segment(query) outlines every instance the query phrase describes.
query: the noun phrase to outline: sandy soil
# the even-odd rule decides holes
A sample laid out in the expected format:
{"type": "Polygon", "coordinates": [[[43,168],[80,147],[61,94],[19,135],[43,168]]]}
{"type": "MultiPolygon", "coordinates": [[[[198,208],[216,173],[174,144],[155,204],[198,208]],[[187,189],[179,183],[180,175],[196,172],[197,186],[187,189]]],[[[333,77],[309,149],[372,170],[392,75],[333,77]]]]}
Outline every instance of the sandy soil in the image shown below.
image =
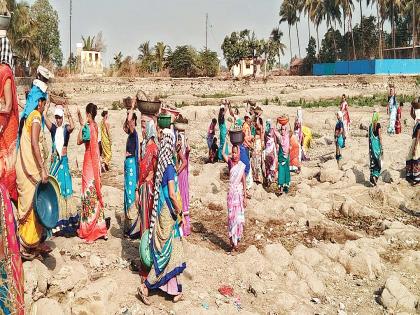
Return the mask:
{"type": "MultiPolygon", "coordinates": [[[[70,98],[71,110],[75,114],[75,105],[85,106],[89,101],[110,109],[112,103],[141,89],[151,94],[165,96],[164,103],[171,104],[184,102],[193,105],[182,107],[182,113],[190,120],[188,134],[192,150],[190,170],[190,209],[193,232],[184,242],[187,270],[183,277],[186,300],[175,304],[160,294],[152,295],[152,307],[145,307],[136,297],[136,289],[140,282],[139,276],[128,269],[128,262],[138,258],[138,242],[122,239],[123,195],[123,166],[126,135],[121,131],[126,111],[113,109],[110,113],[113,157],[111,171],[103,176],[103,189],[106,205],[106,215],[112,217],[109,241],[100,240],[89,246],[77,238],[54,238],[48,243],[55,248],[51,256],[43,260],[48,285],[46,290],[40,290],[40,275],[26,279],[28,307],[45,303],[45,297],[56,300],[64,314],[234,314],[351,314],[416,313],[420,294],[420,187],[413,188],[404,179],[405,158],[410,144],[413,121],[409,116],[409,107],[405,106],[403,112],[403,134],[391,137],[383,133],[385,155],[383,172],[378,187],[372,188],[369,183],[368,132],[362,129],[370,122],[372,108],[351,108],[352,130],[343,153],[343,171],[338,171],[334,158],[333,131],[337,107],[304,110],[304,123],[312,128],[315,137],[308,162],[304,162],[302,174],[293,176],[291,194],[279,196],[256,185],[252,188],[252,198],[246,210],[246,228],[239,254],[233,256],[228,253],[225,164],[219,163],[214,165],[204,164],[207,151],[205,136],[209,122],[216,114],[219,99],[201,97],[217,93],[229,93],[232,102],[241,106],[245,99],[261,100],[278,96],[281,101],[338,97],[343,93],[351,95],[370,95],[384,91],[390,82],[397,84],[397,93],[420,95],[420,90],[413,77],[346,76],[325,78],[303,77],[288,77],[271,79],[267,83],[210,79],[184,80],[152,79],[67,79],[53,83],[52,90],[64,90],[70,98]],[[86,278],[59,292],[52,291],[55,281],[64,266],[78,263],[86,270],[86,278]],[[234,290],[234,297],[224,297],[217,292],[220,285],[231,285],[234,290]],[[109,281],[110,286],[95,291],[94,284],[100,281],[109,281]],[[388,279],[394,274],[408,293],[388,279]],[[79,292],[89,292],[93,295],[86,299],[78,297],[79,292]],[[394,292],[405,292],[403,298],[394,292]]],[[[73,176],[76,203],[80,197],[80,171],[83,161],[83,147],[76,145],[77,128],[71,138],[68,153],[73,176]]],[[[274,118],[285,112],[294,120],[295,109],[276,105],[264,105],[263,118],[274,118]]],[[[385,126],[387,122],[385,108],[380,106],[381,124],[385,126]]],[[[48,314],[38,311],[33,306],[33,314],[48,314]]],[[[31,270],[32,262],[25,267],[31,270]]]]}

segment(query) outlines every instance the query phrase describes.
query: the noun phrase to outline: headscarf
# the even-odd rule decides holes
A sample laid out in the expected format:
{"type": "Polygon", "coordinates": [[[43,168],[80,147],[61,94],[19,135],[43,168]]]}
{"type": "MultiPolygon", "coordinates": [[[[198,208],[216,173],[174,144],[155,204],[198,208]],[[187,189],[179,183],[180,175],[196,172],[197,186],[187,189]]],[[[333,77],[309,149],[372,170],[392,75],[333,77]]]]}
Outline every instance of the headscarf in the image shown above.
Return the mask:
{"type": "Polygon", "coordinates": [[[0,41],[0,63],[3,64],[7,64],[13,71],[14,67],[13,54],[11,45],[9,40],[7,37],[3,37],[0,41]]]}
{"type": "Polygon", "coordinates": [[[272,125],[271,119],[267,119],[266,121],[265,128],[265,132],[267,135],[270,133],[271,127],[271,123],[272,125]]]}
{"type": "Polygon", "coordinates": [[[379,114],[376,110],[373,114],[372,119],[372,123],[374,124],[378,122],[379,120],[379,114]]]}
{"type": "Polygon", "coordinates": [[[284,131],[284,135],[281,135],[280,133],[280,143],[282,147],[283,153],[284,154],[290,150],[290,139],[289,128],[287,124],[283,126],[287,129],[284,131]]]}
{"type": "Polygon", "coordinates": [[[169,165],[173,165],[174,145],[175,144],[173,135],[171,130],[167,129],[163,129],[163,137],[159,144],[159,149],[157,169],[155,177],[154,192],[154,199],[152,212],[150,222],[149,244],[150,244],[152,237],[156,219],[157,213],[157,207],[159,202],[160,194],[160,188],[162,181],[164,172],[169,165]]]}
{"type": "Polygon", "coordinates": [[[302,108],[299,107],[297,110],[297,114],[296,119],[302,126],[303,123],[303,113],[302,108]]]}
{"type": "Polygon", "coordinates": [[[142,154],[141,152],[142,158],[144,158],[146,151],[146,147],[149,140],[154,137],[156,141],[157,137],[157,133],[155,125],[154,120],[150,120],[146,122],[146,127],[145,138],[142,143],[142,154]]]}

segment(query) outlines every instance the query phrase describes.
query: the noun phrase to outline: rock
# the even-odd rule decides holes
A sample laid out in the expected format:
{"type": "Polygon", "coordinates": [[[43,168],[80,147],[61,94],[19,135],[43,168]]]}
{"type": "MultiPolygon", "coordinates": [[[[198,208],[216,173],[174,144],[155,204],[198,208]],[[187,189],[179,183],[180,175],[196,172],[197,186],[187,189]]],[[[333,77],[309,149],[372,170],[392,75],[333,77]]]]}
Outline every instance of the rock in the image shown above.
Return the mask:
{"type": "Polygon", "coordinates": [[[296,246],[292,252],[292,256],[297,259],[298,259],[302,262],[311,266],[315,266],[323,260],[323,257],[316,249],[312,248],[308,248],[301,244],[300,244],[296,246]]]}
{"type": "Polygon", "coordinates": [[[114,314],[118,307],[110,301],[114,293],[118,290],[118,286],[115,280],[108,278],[103,278],[91,283],[77,292],[75,296],[74,302],[72,308],[72,313],[76,315],[107,314],[114,314]]]}
{"type": "Polygon", "coordinates": [[[402,257],[401,261],[399,263],[400,268],[405,271],[411,272],[415,274],[420,274],[420,251],[409,250],[403,254],[402,257]]]}
{"type": "Polygon", "coordinates": [[[268,260],[270,264],[277,273],[284,271],[284,267],[288,266],[290,259],[290,255],[286,249],[281,245],[283,244],[269,244],[264,247],[263,252],[263,256],[268,260]]]}
{"type": "Polygon", "coordinates": [[[378,276],[382,273],[382,263],[378,253],[374,248],[367,246],[363,246],[359,247],[357,241],[347,241],[344,246],[339,255],[339,262],[343,265],[347,272],[354,275],[363,276],[367,276],[372,279],[378,276]]]}
{"type": "Polygon", "coordinates": [[[102,263],[102,261],[100,257],[94,254],[93,253],[90,257],[89,262],[91,268],[98,269],[101,267],[102,263]]]}
{"type": "Polygon", "coordinates": [[[395,311],[399,311],[403,310],[414,313],[416,310],[417,303],[419,302],[417,298],[402,284],[400,282],[399,278],[395,275],[391,275],[386,281],[385,285],[380,298],[382,305],[388,309],[391,309],[395,311]]]}
{"type": "Polygon", "coordinates": [[[340,209],[340,212],[343,216],[348,217],[373,217],[378,218],[380,217],[380,213],[374,210],[361,205],[351,198],[347,197],[345,201],[342,205],[340,209]]]}
{"type": "Polygon", "coordinates": [[[361,122],[359,126],[360,131],[361,130],[368,131],[369,129],[369,124],[365,122],[361,122]]]}
{"type": "Polygon", "coordinates": [[[323,283],[317,276],[312,268],[308,265],[298,260],[293,260],[293,265],[295,268],[297,273],[301,278],[305,280],[307,284],[312,291],[314,293],[318,295],[319,296],[323,295],[325,291],[325,287],[323,283]]]}
{"type": "Polygon", "coordinates": [[[335,166],[335,168],[321,169],[320,174],[320,182],[322,183],[326,182],[335,183],[339,182],[343,176],[344,173],[335,166]]]}
{"type": "Polygon", "coordinates": [[[346,182],[349,184],[355,184],[356,182],[356,177],[353,171],[354,170],[349,169],[347,170],[346,170],[344,175],[346,179],[346,182]]]}
{"type": "Polygon", "coordinates": [[[50,284],[50,288],[47,296],[53,296],[63,294],[72,289],[86,284],[88,279],[88,274],[85,268],[80,262],[72,261],[63,266],[56,274],[54,274],[50,284]]]}
{"type": "Polygon", "coordinates": [[[59,315],[63,315],[65,314],[61,306],[56,300],[48,298],[42,298],[34,303],[31,308],[30,313],[30,315],[52,315],[50,314],[59,315]]]}
{"type": "Polygon", "coordinates": [[[51,271],[57,271],[62,267],[65,262],[58,248],[54,248],[52,252],[47,256],[43,259],[43,264],[51,271]]]}

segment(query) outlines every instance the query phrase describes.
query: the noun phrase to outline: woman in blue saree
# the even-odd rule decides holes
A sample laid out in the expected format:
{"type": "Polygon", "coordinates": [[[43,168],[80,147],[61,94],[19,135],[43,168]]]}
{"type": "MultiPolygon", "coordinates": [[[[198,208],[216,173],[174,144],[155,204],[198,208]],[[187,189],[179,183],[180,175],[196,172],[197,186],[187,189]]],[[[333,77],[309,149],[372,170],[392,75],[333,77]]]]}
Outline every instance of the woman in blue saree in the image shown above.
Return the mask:
{"type": "Polygon", "coordinates": [[[139,159],[138,154],[139,144],[138,135],[136,129],[137,117],[132,108],[129,112],[123,128],[128,135],[126,146],[126,156],[124,164],[124,201],[125,223],[125,235],[131,238],[141,237],[136,229],[138,217],[138,211],[135,203],[136,197],[136,192],[139,175],[139,170],[138,166],[139,159]]]}
{"type": "Polygon", "coordinates": [[[174,302],[180,301],[183,297],[179,276],[186,269],[186,264],[183,258],[183,248],[180,230],[182,220],[181,216],[182,212],[182,204],[178,186],[178,180],[173,160],[175,140],[172,132],[168,129],[164,129],[163,133],[163,137],[159,145],[158,167],[156,171],[154,201],[151,219],[149,238],[149,246],[151,258],[153,262],[151,269],[145,281],[138,289],[139,296],[146,305],[150,305],[150,301],[148,298],[149,290],[159,289],[172,296],[174,302]]]}
{"type": "Polygon", "coordinates": [[[48,117],[49,104],[43,115],[47,127],[50,132],[52,141],[52,149],[51,164],[49,173],[56,178],[59,184],[61,197],[60,200],[60,211],[59,220],[56,227],[52,230],[55,235],[75,236],[79,225],[79,216],[77,212],[76,206],[72,201],[73,192],[72,183],[72,179],[68,160],[67,151],[70,135],[74,129],[74,122],[66,104],[65,103],[64,108],[57,106],[55,109],[54,114],[55,122],[51,122],[48,117]],[[69,123],[64,123],[64,117],[65,115],[69,123]]]}

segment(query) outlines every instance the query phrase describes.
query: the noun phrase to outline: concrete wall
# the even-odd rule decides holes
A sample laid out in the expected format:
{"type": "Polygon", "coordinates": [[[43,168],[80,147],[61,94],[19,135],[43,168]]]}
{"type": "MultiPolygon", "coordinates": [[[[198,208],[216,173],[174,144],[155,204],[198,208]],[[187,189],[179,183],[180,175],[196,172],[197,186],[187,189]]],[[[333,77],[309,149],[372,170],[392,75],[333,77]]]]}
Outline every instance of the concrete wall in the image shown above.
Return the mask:
{"type": "MultiPolygon", "coordinates": [[[[244,59],[240,61],[238,65],[236,65],[232,66],[231,71],[233,77],[248,76],[253,75],[254,66],[253,61],[252,59],[244,59]]],[[[260,74],[261,69],[259,63],[256,67],[256,75],[260,74]]]]}
{"type": "Polygon", "coordinates": [[[103,74],[103,70],[102,57],[100,52],[92,51],[81,51],[80,54],[80,62],[81,62],[80,66],[81,74],[103,74]]]}
{"type": "Polygon", "coordinates": [[[385,59],[381,60],[366,60],[344,61],[336,61],[335,63],[315,64],[313,66],[313,75],[345,75],[352,74],[350,75],[361,74],[420,74],[420,59],[385,59]]]}

